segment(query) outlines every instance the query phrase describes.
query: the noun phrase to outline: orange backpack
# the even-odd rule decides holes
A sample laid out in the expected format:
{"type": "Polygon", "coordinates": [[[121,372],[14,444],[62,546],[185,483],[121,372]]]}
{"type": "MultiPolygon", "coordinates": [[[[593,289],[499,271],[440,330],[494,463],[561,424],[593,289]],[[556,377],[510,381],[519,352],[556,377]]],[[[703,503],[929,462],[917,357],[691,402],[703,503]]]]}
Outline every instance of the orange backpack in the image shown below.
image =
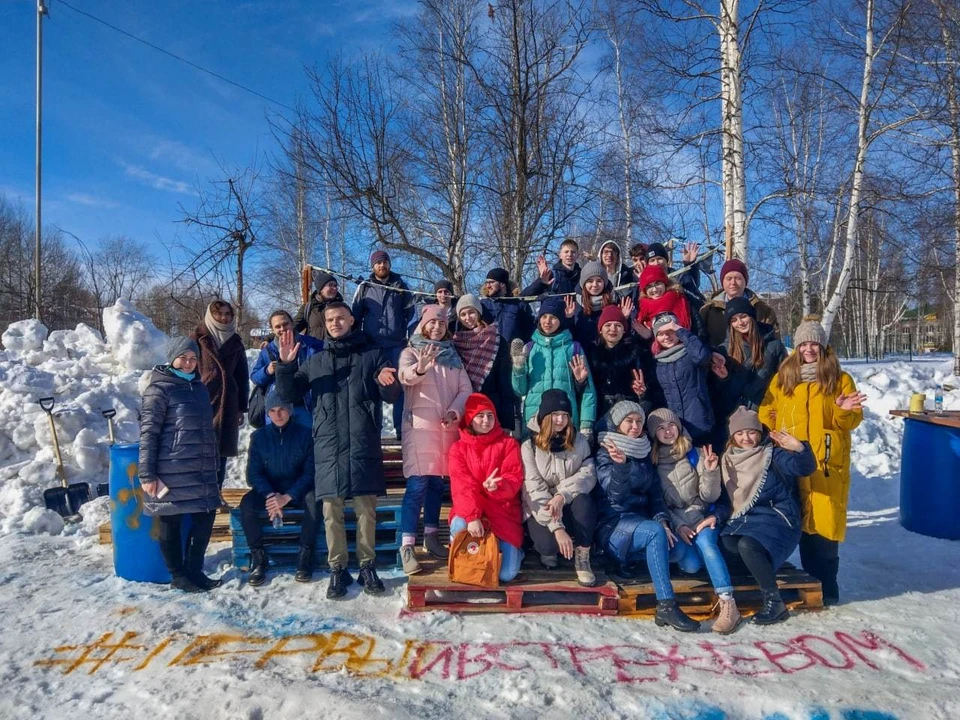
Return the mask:
{"type": "Polygon", "coordinates": [[[483,538],[476,538],[465,530],[457,534],[452,541],[448,558],[448,574],[451,581],[471,585],[489,588],[499,588],[499,575],[502,561],[497,539],[490,531],[489,524],[484,522],[485,532],[483,538]]]}

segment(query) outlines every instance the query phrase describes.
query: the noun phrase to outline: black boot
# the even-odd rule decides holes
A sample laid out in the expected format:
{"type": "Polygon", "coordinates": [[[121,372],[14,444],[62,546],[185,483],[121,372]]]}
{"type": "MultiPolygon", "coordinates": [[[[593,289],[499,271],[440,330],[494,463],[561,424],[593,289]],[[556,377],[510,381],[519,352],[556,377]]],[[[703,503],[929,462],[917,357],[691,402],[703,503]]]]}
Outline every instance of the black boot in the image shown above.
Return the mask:
{"type": "Polygon", "coordinates": [[[789,612],[784,604],[778,590],[766,591],[762,593],[764,605],[762,610],[753,615],[753,623],[759,625],[769,625],[784,621],[789,617],[789,612]]]}
{"type": "Polygon", "coordinates": [[[179,574],[172,575],[171,587],[187,593],[197,593],[204,592],[205,589],[195,584],[188,576],[179,574]]]}
{"type": "Polygon", "coordinates": [[[681,632],[696,632],[700,627],[700,623],[686,615],[678,605],[675,599],[668,600],[658,600],[656,609],[655,620],[656,626],[663,626],[668,625],[681,632]]]}
{"type": "Polygon", "coordinates": [[[265,551],[262,549],[253,549],[251,552],[251,569],[248,578],[249,585],[256,587],[262,585],[265,581],[268,563],[265,551]]]}
{"type": "Polygon", "coordinates": [[[359,573],[359,584],[363,586],[365,594],[376,595],[381,595],[385,590],[384,584],[378,576],[373,563],[369,563],[361,567],[359,573]]]}
{"type": "Polygon", "coordinates": [[[331,566],[330,571],[330,578],[326,594],[327,599],[337,599],[346,595],[346,588],[353,582],[353,578],[346,569],[335,566],[331,566]]]}
{"type": "Polygon", "coordinates": [[[206,514],[206,517],[198,513],[193,515],[194,526],[191,530],[187,545],[185,563],[186,573],[190,580],[204,592],[220,586],[223,581],[208,577],[203,572],[204,557],[209,541],[213,525],[213,520],[215,513],[206,514]]]}
{"type": "Polygon", "coordinates": [[[296,571],[294,581],[306,583],[312,581],[313,569],[313,548],[305,546],[300,546],[297,570],[296,571]]]}

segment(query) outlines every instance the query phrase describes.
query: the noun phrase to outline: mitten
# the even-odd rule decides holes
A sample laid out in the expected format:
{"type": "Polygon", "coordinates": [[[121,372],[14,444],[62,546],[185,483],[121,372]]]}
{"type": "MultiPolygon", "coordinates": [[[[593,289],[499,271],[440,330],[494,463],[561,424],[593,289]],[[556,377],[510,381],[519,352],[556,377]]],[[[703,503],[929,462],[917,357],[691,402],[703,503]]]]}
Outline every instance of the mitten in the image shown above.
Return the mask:
{"type": "Polygon", "coordinates": [[[511,341],[510,351],[511,359],[514,369],[520,370],[525,366],[527,355],[524,342],[521,339],[517,338],[511,341]]]}

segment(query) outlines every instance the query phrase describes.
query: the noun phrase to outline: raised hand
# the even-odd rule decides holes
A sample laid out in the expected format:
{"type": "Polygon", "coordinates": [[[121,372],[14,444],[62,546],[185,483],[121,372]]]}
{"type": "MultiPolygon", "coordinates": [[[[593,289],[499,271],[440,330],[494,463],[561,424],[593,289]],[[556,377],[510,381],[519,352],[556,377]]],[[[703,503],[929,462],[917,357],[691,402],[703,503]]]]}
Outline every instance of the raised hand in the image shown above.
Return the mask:
{"type": "Polygon", "coordinates": [[[383,367],[376,378],[376,381],[380,386],[385,387],[392,385],[396,382],[396,377],[397,369],[390,367],[383,367]]]}
{"type": "Polygon", "coordinates": [[[707,444],[704,448],[704,466],[707,471],[715,471],[719,466],[719,457],[712,449],[712,445],[707,444]]]}
{"type": "Polygon", "coordinates": [[[620,309],[625,318],[630,318],[635,308],[632,298],[628,296],[622,299],[619,304],[620,309]]]}
{"type": "Polygon", "coordinates": [[[576,301],[574,295],[566,295],[564,299],[564,311],[566,318],[570,319],[573,318],[576,312],[576,301]]]}
{"type": "Polygon", "coordinates": [[[688,526],[684,525],[678,528],[676,533],[683,542],[688,545],[692,545],[696,535],[696,532],[688,526]]]}
{"type": "Polygon", "coordinates": [[[552,281],[552,272],[549,267],[545,258],[542,254],[536,257],[536,265],[541,281],[548,283],[552,281]]]}
{"type": "Polygon", "coordinates": [[[528,354],[523,340],[516,338],[511,341],[510,350],[511,361],[514,368],[518,370],[524,368],[528,354]]]}
{"type": "Polygon", "coordinates": [[[499,466],[490,473],[483,483],[483,487],[489,492],[495,492],[503,478],[499,474],[499,466]]]}
{"type": "Polygon", "coordinates": [[[639,397],[643,397],[647,389],[642,371],[643,370],[635,369],[632,372],[632,379],[631,390],[639,397]]]}
{"type": "Polygon", "coordinates": [[[607,450],[610,457],[615,463],[622,464],[626,462],[626,454],[608,439],[604,444],[604,446],[607,450]]]}
{"type": "Polygon", "coordinates": [[[548,502],[546,507],[550,511],[551,515],[555,520],[559,520],[562,516],[562,512],[565,501],[563,495],[557,493],[548,502]]]}
{"type": "Polygon", "coordinates": [[[653,335],[652,330],[635,318],[632,322],[632,328],[640,337],[646,340],[650,340],[653,335]]]}
{"type": "Polygon", "coordinates": [[[793,452],[799,452],[803,450],[803,443],[786,431],[775,431],[771,430],[769,435],[772,442],[785,450],[793,452]]]}
{"type": "Polygon", "coordinates": [[[726,359],[722,354],[714,352],[711,357],[711,371],[717,376],[723,379],[727,378],[729,373],[728,369],[726,366],[726,359]]]}
{"type": "Polygon", "coordinates": [[[696,261],[698,256],[700,247],[698,243],[694,242],[690,242],[683,245],[682,256],[683,263],[692,263],[696,261]]]}
{"type": "Polygon", "coordinates": [[[860,410],[867,399],[867,397],[862,391],[849,394],[840,394],[835,401],[837,406],[844,410],[860,410]]]}
{"type": "Polygon", "coordinates": [[[674,321],[669,322],[664,324],[659,327],[658,332],[662,330],[672,330],[675,332],[680,331],[681,327],[678,323],[674,321]]]}
{"type": "Polygon", "coordinates": [[[287,329],[280,332],[278,340],[278,352],[281,363],[287,363],[296,361],[300,347],[300,342],[294,343],[295,336],[291,329],[287,329]]]}
{"type": "Polygon", "coordinates": [[[575,380],[578,384],[582,384],[586,382],[589,376],[589,372],[584,355],[582,353],[573,356],[572,360],[570,361],[569,366],[575,380]]]}
{"type": "Polygon", "coordinates": [[[440,348],[438,345],[428,344],[419,354],[416,370],[418,374],[423,375],[429,370],[434,367],[437,358],[440,352],[440,348]]]}

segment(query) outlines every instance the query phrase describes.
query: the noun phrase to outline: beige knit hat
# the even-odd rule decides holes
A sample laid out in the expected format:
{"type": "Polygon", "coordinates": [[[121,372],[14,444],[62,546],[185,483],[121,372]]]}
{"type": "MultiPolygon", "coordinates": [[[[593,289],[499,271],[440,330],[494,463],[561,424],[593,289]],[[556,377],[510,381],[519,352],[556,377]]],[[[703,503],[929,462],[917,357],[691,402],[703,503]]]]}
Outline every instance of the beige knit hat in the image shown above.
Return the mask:
{"type": "Polygon", "coordinates": [[[793,346],[796,347],[805,342],[815,342],[825,349],[827,346],[827,340],[826,333],[820,322],[820,316],[816,315],[807,315],[796,329],[793,336],[793,346]]]}
{"type": "Polygon", "coordinates": [[[762,433],[762,426],[759,420],[758,413],[743,406],[739,406],[729,419],[729,433],[732,437],[737,431],[752,429],[762,433]]]}
{"type": "Polygon", "coordinates": [[[660,426],[673,423],[682,434],[683,428],[681,420],[673,411],[668,408],[660,408],[649,413],[647,421],[647,428],[648,432],[651,436],[655,436],[656,431],[660,426]]]}

